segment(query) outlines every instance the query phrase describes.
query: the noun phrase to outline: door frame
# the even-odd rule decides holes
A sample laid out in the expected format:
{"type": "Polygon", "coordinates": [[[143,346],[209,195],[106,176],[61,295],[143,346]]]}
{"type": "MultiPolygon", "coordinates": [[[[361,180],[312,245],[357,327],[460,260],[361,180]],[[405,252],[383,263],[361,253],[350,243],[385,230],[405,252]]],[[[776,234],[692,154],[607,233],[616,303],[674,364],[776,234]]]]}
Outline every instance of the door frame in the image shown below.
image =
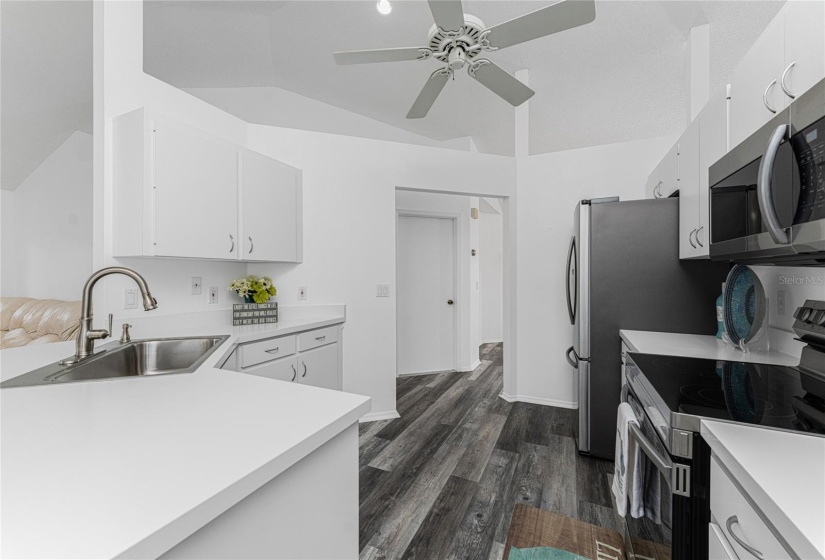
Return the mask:
{"type": "MultiPolygon", "coordinates": [[[[400,259],[400,253],[398,248],[399,236],[399,222],[401,217],[416,218],[447,219],[451,221],[453,242],[453,294],[455,311],[453,315],[453,350],[452,365],[453,371],[458,371],[458,364],[460,363],[459,322],[461,315],[463,298],[458,297],[459,265],[459,225],[460,215],[456,213],[429,211],[396,210],[396,233],[395,237],[396,253],[395,269],[397,286],[398,272],[398,263],[400,259]]],[[[396,345],[398,344],[397,339],[399,313],[400,293],[396,298],[396,345]]],[[[398,354],[396,350],[396,377],[414,374],[399,374],[399,360],[398,354]]],[[[432,372],[419,372],[423,374],[432,372]]]]}

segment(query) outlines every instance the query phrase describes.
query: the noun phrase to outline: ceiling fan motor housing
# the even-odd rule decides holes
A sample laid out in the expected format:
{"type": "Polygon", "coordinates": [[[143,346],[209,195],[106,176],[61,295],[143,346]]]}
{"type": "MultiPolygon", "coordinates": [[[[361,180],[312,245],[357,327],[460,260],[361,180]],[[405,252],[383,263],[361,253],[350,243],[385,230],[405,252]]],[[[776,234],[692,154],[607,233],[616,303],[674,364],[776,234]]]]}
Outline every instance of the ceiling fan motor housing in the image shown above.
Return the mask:
{"type": "Polygon", "coordinates": [[[430,28],[427,45],[433,52],[433,58],[447,64],[454,70],[459,69],[467,62],[476,57],[482,51],[478,46],[481,35],[485,28],[483,22],[478,18],[469,14],[464,14],[465,22],[463,27],[456,31],[446,31],[434,25],[430,28]]]}

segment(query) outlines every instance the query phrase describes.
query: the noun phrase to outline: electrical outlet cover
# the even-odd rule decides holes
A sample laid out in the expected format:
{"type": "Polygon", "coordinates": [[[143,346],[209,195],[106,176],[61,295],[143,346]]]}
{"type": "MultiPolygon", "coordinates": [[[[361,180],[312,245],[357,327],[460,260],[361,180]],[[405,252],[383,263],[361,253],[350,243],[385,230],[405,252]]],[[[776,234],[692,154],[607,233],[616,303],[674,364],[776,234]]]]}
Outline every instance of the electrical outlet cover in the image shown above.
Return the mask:
{"type": "Polygon", "coordinates": [[[218,287],[210,287],[209,290],[209,303],[212,304],[217,304],[218,302],[218,287]]]}
{"type": "Polygon", "coordinates": [[[200,295],[202,287],[202,281],[201,277],[191,277],[191,295],[200,295]]]}

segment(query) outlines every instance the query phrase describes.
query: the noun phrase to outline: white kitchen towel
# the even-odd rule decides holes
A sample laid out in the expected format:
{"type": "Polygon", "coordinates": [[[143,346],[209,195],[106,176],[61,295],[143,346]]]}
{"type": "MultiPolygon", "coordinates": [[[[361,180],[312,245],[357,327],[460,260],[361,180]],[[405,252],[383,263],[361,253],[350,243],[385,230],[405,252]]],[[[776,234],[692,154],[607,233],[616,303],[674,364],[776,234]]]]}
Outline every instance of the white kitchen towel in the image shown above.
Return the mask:
{"type": "MultiPolygon", "coordinates": [[[[623,517],[626,516],[628,499],[633,503],[633,496],[636,492],[641,496],[641,478],[637,476],[638,453],[641,451],[631,442],[629,432],[629,423],[638,426],[638,421],[631,406],[626,403],[621,403],[618,408],[617,416],[615,462],[614,474],[612,488],[618,513],[623,517]]],[[[636,500],[641,500],[637,496],[636,500]]]]}

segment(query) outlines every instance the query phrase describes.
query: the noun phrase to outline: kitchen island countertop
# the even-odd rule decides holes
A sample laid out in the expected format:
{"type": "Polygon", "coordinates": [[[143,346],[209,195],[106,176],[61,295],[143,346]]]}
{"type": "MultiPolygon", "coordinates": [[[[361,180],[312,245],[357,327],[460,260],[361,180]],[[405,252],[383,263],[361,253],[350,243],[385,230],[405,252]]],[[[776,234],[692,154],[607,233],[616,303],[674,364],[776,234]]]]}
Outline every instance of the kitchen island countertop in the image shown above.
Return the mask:
{"type": "MultiPolygon", "coordinates": [[[[194,373],[6,389],[0,390],[0,412],[2,424],[2,557],[7,558],[81,558],[158,557],[344,430],[370,410],[370,398],[223,370],[216,367],[237,344],[342,323],[345,319],[343,311],[252,327],[174,325],[142,334],[154,336],[229,335],[228,339],[194,373]]],[[[3,380],[71,355],[73,342],[4,350],[0,356],[3,380]]]]}

